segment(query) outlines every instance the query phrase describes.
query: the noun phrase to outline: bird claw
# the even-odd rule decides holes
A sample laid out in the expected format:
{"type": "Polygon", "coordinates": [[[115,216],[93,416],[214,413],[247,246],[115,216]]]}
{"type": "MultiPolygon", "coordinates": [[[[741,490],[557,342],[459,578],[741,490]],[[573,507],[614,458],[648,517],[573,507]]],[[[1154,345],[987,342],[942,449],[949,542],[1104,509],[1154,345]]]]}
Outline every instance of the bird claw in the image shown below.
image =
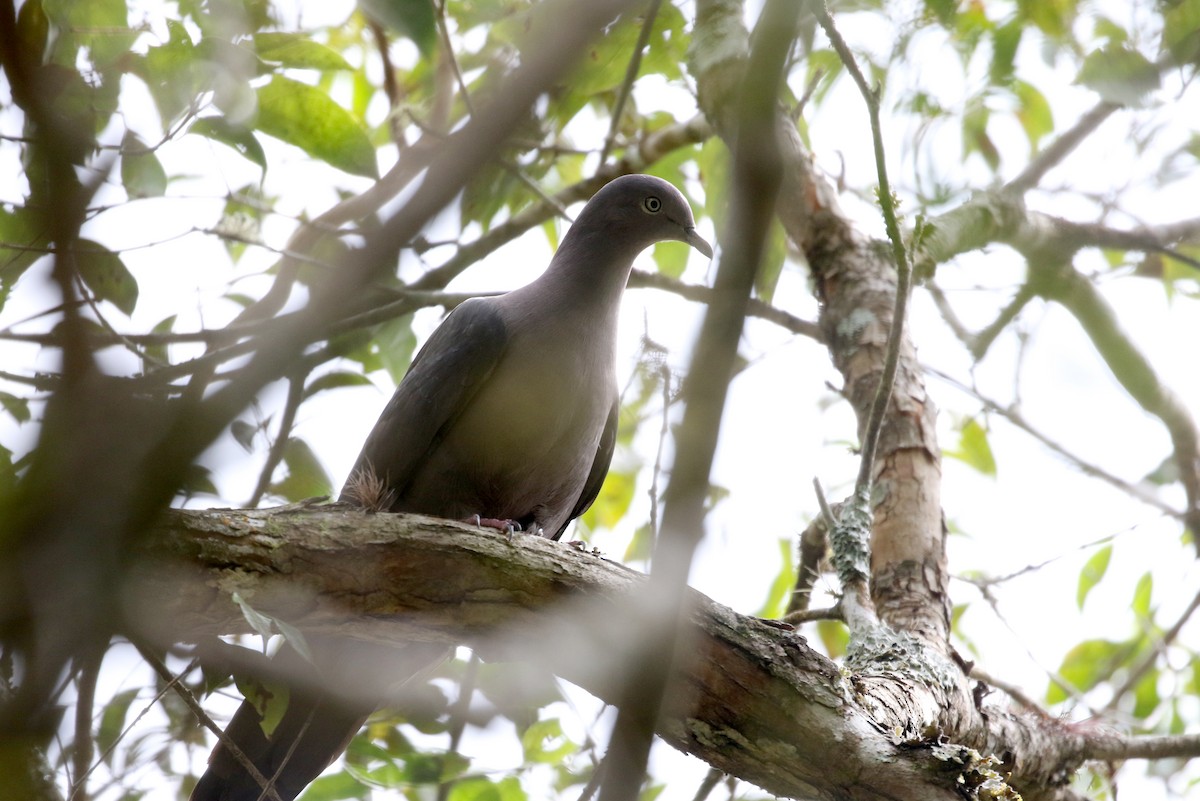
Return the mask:
{"type": "Polygon", "coordinates": [[[470,519],[478,528],[493,528],[505,532],[506,538],[511,543],[515,533],[524,530],[520,523],[514,520],[481,517],[477,514],[470,519]]]}

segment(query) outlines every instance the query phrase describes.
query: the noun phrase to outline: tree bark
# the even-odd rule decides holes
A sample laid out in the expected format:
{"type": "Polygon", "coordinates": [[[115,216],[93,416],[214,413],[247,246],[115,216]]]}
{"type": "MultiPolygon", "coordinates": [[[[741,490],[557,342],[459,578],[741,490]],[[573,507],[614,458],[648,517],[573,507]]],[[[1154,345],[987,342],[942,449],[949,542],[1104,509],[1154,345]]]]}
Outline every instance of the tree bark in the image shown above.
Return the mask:
{"type": "MultiPolygon", "coordinates": [[[[535,537],[518,535],[515,540],[452,522],[419,516],[360,513],[334,506],[311,509],[171,511],[145,541],[121,595],[130,632],[165,644],[254,631],[242,607],[310,632],[398,646],[415,641],[469,644],[489,659],[517,659],[557,673],[608,701],[620,687],[625,655],[639,653],[638,611],[628,605],[646,578],[598,555],[535,537]]],[[[790,626],[741,615],[689,590],[690,639],[696,658],[673,673],[659,734],[677,748],[778,795],[811,799],[958,799],[973,788],[1002,785],[999,761],[938,739],[938,733],[895,729],[896,717],[926,718],[896,700],[926,698],[902,670],[852,676],[812,649],[790,626]]],[[[986,722],[973,740],[992,742],[1026,798],[1051,798],[1081,760],[1087,738],[1058,724],[989,710],[990,717],[959,709],[961,718],[986,722]]]]}

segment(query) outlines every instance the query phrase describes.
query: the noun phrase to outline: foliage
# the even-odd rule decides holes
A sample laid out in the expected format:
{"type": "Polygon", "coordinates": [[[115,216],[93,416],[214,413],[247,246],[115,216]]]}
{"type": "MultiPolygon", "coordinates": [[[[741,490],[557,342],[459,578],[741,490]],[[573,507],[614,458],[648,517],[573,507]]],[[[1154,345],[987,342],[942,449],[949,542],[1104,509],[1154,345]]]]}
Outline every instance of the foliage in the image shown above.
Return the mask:
{"type": "MultiPolygon", "coordinates": [[[[25,0],[16,16],[15,41],[66,135],[49,154],[13,88],[14,55],[5,55],[6,93],[20,101],[0,112],[0,159],[13,180],[0,198],[0,498],[13,499],[29,463],[48,397],[58,387],[62,316],[47,264],[59,217],[50,188],[65,163],[81,185],[98,184],[71,248],[84,337],[105,371],[170,399],[209,390],[240,369],[237,329],[262,331],[304,302],[386,217],[378,207],[351,221],[313,222],[470,120],[493,78],[530,56],[520,49],[538,8],[526,0],[363,0],[357,7],[247,0],[181,0],[177,3],[25,0]]],[[[1185,494],[1178,470],[1136,482],[1171,451],[1158,422],[1140,419],[1145,375],[1128,384],[1118,362],[1077,364],[1105,347],[1085,321],[1065,326],[1051,294],[1025,290],[1046,266],[1009,232],[991,239],[1021,252],[939,262],[925,290],[942,308],[917,310],[916,339],[954,373],[945,388],[952,427],[944,504],[954,530],[951,564],[969,601],[955,611],[955,632],[977,658],[998,662],[1040,687],[1052,715],[1114,714],[1138,732],[1178,733],[1199,726],[1200,657],[1179,570],[1197,533],[1153,508],[1179,509],[1185,494]],[[990,643],[1017,606],[1019,626],[1062,620],[1054,643],[1037,646],[1048,672],[990,643]],[[1051,499],[1004,495],[1007,480],[1033,494],[1019,466],[1030,443],[1050,454],[1051,499]],[[1073,497],[1074,467],[1118,500],[1103,519],[1073,497]],[[1108,396],[1104,425],[1055,369],[1108,396]],[[989,509],[1023,510],[1023,534],[995,529],[989,509]],[[1145,450],[1126,463],[1116,442],[1127,423],[1145,450]],[[1067,329],[1083,357],[1058,350],[1054,337],[1067,329]],[[972,503],[962,500],[979,475],[989,480],[972,503]],[[1025,419],[1017,406],[1045,414],[1043,429],[1025,419]],[[1036,582],[1067,588],[1049,599],[1036,582]]],[[[954,234],[952,212],[1039,162],[1101,100],[1123,111],[1045,182],[1028,204],[1080,222],[1072,263],[1125,313],[1124,292],[1177,317],[1197,311],[1200,226],[1193,218],[1176,239],[1146,246],[1154,229],[1190,213],[1174,200],[1200,173],[1200,135],[1194,82],[1200,55],[1200,3],[879,1],[829,4],[885,103],[889,169],[908,217],[933,220],[917,247],[954,234]],[[1142,241],[1105,232],[1149,229],[1142,241]]],[[[398,267],[322,331],[280,381],[265,388],[174,488],[178,502],[298,501],[333,491],[340,476],[323,454],[345,432],[321,432],[339,403],[358,403],[346,423],[401,377],[434,315],[401,300],[404,285],[439,291],[461,275],[466,288],[509,286],[508,274],[466,268],[527,230],[528,253],[545,254],[562,233],[545,199],[592,177],[602,151],[631,158],[652,135],[683,125],[697,112],[687,61],[696,21],[693,4],[665,2],[652,20],[628,99],[625,78],[645,19],[632,12],[609,27],[467,185],[455,205],[403,251],[398,267]]],[[[599,754],[590,714],[575,713],[578,693],[552,680],[523,687],[500,665],[484,665],[464,690],[469,657],[447,663],[430,681],[423,710],[379,713],[353,744],[344,765],[311,786],[307,799],[366,798],[372,786],[417,799],[436,784],[450,801],[577,797],[593,778],[599,754]],[[450,736],[464,722],[474,731],[502,731],[521,753],[503,765],[450,736]],[[462,710],[449,699],[461,691],[476,700],[462,710]]],[[[62,789],[83,778],[103,798],[135,797],[165,780],[186,786],[211,741],[176,697],[147,672],[101,688],[87,729],[65,726],[48,753],[62,789]],[[74,761],[90,745],[101,768],[85,778],[74,761]]],[[[674,419],[678,380],[665,365],[687,348],[686,324],[649,329],[626,393],[615,469],[581,528],[595,545],[637,561],[651,552],[661,440],[674,419]],[[663,357],[651,336],[672,337],[663,357]]],[[[878,225],[869,199],[875,179],[859,99],[829,43],[808,24],[788,84],[800,131],[866,228],[878,225]]],[[[754,566],[735,578],[727,562],[712,569],[741,608],[778,616],[796,576],[787,539],[779,566],[778,531],[816,508],[805,493],[771,499],[774,529],[746,524],[733,500],[750,484],[789,470],[798,441],[776,441],[752,440],[753,461],[772,456],[771,476],[734,466],[712,490],[713,519],[742,543],[754,566]]],[[[701,225],[724,234],[730,154],[720,140],[682,137],[639,167],[677,183],[694,198],[701,225]]],[[[778,375],[773,395],[811,400],[785,410],[826,437],[818,470],[847,478],[837,443],[854,435],[838,414],[817,367],[778,375]]],[[[803,286],[804,265],[776,223],[755,298],[801,316],[816,308],[803,286]]],[[[1192,380],[1195,342],[1155,333],[1151,358],[1167,383],[1192,380]]],[[[675,287],[705,280],[682,247],[664,243],[644,263],[675,287]]],[[[794,335],[756,321],[744,343],[747,379],[794,335]]],[[[846,649],[845,627],[822,620],[809,637],[836,658],[846,649]]],[[[226,691],[230,681],[192,668],[182,682],[196,696],[226,691]]],[[[663,772],[644,791],[688,798],[694,786],[663,772]]],[[[727,414],[766,418],[762,395],[727,414]]],[[[128,660],[129,646],[116,643],[103,669],[128,660]]],[[[809,475],[790,474],[790,487],[808,486],[809,475]]]]}

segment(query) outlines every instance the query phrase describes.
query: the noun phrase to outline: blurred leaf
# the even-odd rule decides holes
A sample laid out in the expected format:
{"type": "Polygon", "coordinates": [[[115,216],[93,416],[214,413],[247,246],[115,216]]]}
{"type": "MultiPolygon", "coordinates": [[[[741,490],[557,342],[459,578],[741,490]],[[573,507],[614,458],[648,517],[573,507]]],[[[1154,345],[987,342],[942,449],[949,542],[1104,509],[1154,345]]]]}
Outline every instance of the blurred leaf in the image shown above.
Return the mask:
{"type": "Polygon", "coordinates": [[[755,276],[754,288],[756,296],[767,304],[771,303],[775,289],[782,272],[787,253],[787,241],[785,232],[777,217],[772,217],[769,227],[766,244],[759,269],[755,276]]]}
{"type": "Polygon", "coordinates": [[[628,563],[648,560],[653,552],[654,542],[654,531],[648,522],[637,528],[622,557],[622,562],[628,563]]]}
{"type": "Polygon", "coordinates": [[[332,482],[309,445],[304,440],[290,436],[285,447],[283,459],[287,469],[287,474],[283,479],[270,485],[270,491],[274,494],[281,496],[290,502],[296,502],[317,496],[329,496],[332,491],[332,482]]]}
{"type": "Polygon", "coordinates": [[[633,499],[636,486],[638,471],[634,469],[629,471],[610,470],[605,479],[596,500],[584,515],[584,522],[590,530],[614,528],[625,516],[633,499]]]}
{"type": "Polygon", "coordinates": [[[28,422],[31,418],[28,399],[18,397],[6,392],[0,391],[0,405],[16,422],[21,423],[28,422]]]}
{"type": "Polygon", "coordinates": [[[407,314],[377,326],[375,333],[374,340],[377,345],[379,358],[394,383],[399,384],[410,366],[416,345],[416,337],[412,329],[413,314],[407,314]]]}
{"type": "Polygon", "coordinates": [[[136,280],[126,267],[118,255],[94,240],[80,238],[77,242],[77,246],[74,252],[79,275],[83,281],[99,300],[112,302],[115,306],[127,315],[131,315],[135,309],[139,293],[136,280]]]}
{"type": "Polygon", "coordinates": [[[760,618],[775,619],[782,617],[785,613],[793,590],[796,584],[796,558],[791,538],[779,538],[778,543],[781,558],[780,567],[773,581],[763,605],[755,615],[760,618]]]}
{"type": "Polygon", "coordinates": [[[304,659],[311,664],[313,663],[313,655],[306,638],[302,632],[294,626],[280,619],[275,618],[274,622],[284,640],[304,659]]]}
{"type": "Polygon", "coordinates": [[[41,250],[46,244],[46,240],[34,231],[34,221],[32,215],[23,207],[12,208],[0,205],[0,309],[9,291],[25,270],[39,258],[45,255],[41,250]]]}
{"type": "Polygon", "coordinates": [[[259,130],[300,148],[312,156],[349,173],[372,178],[379,178],[375,152],[366,133],[349,113],[318,88],[276,75],[271,82],[257,89],[258,111],[256,126],[259,130]]]}
{"type": "Polygon", "coordinates": [[[301,797],[301,801],[343,801],[347,799],[367,799],[371,792],[371,788],[360,782],[346,771],[323,775],[313,781],[306,789],[301,797]]]}
{"type": "MultiPolygon", "coordinates": [[[[149,372],[159,365],[169,364],[169,348],[167,343],[162,342],[145,345],[144,350],[143,370],[149,372]]],[[[162,335],[172,332],[176,319],[176,315],[172,314],[163,319],[150,330],[152,334],[162,335]]]]}
{"type": "Polygon", "coordinates": [[[355,386],[372,386],[371,381],[362,373],[347,371],[333,371],[320,376],[306,385],[303,394],[303,398],[308,398],[322,391],[355,386]]]}
{"type": "Polygon", "coordinates": [[[578,750],[578,746],[563,733],[560,719],[555,718],[537,721],[530,725],[522,735],[521,741],[524,751],[525,762],[556,764],[562,761],[578,750]]]}
{"type": "Polygon", "coordinates": [[[1149,94],[1159,89],[1161,84],[1157,68],[1139,52],[1119,45],[1111,44],[1087,54],[1075,82],[1094,90],[1105,100],[1115,104],[1137,106],[1143,104],[1149,94]]]}
{"type": "Polygon", "coordinates": [[[949,27],[953,24],[957,11],[958,0],[924,0],[924,5],[926,12],[933,16],[939,23],[945,27],[949,27]]]}
{"type": "Polygon", "coordinates": [[[510,776],[494,781],[485,777],[473,776],[456,783],[451,790],[447,801],[525,801],[527,796],[518,779],[510,776]]]}
{"type": "Polygon", "coordinates": [[[1077,0],[1018,0],[1019,18],[1032,22],[1052,39],[1065,39],[1069,34],[1071,25],[1076,15],[1077,0]]]}
{"type": "Polygon", "coordinates": [[[245,701],[251,704],[261,717],[260,726],[265,736],[270,737],[285,715],[290,698],[290,689],[282,683],[264,681],[254,678],[241,678],[235,676],[235,682],[245,701]]]}
{"type": "Polygon", "coordinates": [[[1023,128],[1030,143],[1031,151],[1036,152],[1041,139],[1054,130],[1053,114],[1049,103],[1043,94],[1031,84],[1018,80],[1013,83],[1013,90],[1019,102],[1019,106],[1016,115],[1023,128]]]}
{"type": "Polygon", "coordinates": [[[57,62],[65,66],[74,67],[80,50],[84,50],[100,70],[104,71],[117,59],[127,53],[139,34],[128,26],[128,10],[125,0],[89,0],[85,3],[74,0],[43,0],[43,8],[47,17],[54,23],[56,34],[53,49],[57,62]]]}
{"type": "Polygon", "coordinates": [[[653,252],[653,258],[659,273],[677,280],[684,272],[690,255],[691,248],[681,243],[671,242],[659,242],[654,245],[653,252]]]}
{"type": "Polygon", "coordinates": [[[1200,3],[1195,0],[1183,0],[1183,2],[1162,3],[1163,13],[1162,35],[1165,48],[1170,52],[1177,64],[1194,63],[1200,58],[1200,3]]]}
{"type": "Polygon", "coordinates": [[[230,427],[231,433],[235,440],[249,453],[254,452],[254,443],[253,441],[259,430],[258,427],[239,419],[232,422],[230,427]]]}
{"type": "Polygon", "coordinates": [[[1111,545],[1105,545],[1089,558],[1080,573],[1077,591],[1077,607],[1082,610],[1087,597],[1091,591],[1102,579],[1107,571],[1113,550],[1111,545]]]}
{"type": "Polygon", "coordinates": [[[19,52],[30,54],[34,56],[36,60],[40,60],[45,51],[48,42],[49,28],[49,21],[43,8],[42,0],[28,0],[19,8],[16,25],[19,52]]]}
{"type": "Polygon", "coordinates": [[[342,55],[325,45],[312,40],[307,34],[271,32],[254,34],[253,38],[256,54],[265,61],[277,63],[284,67],[325,71],[351,70],[353,68],[342,55]]]}
{"type": "Polygon", "coordinates": [[[844,624],[839,621],[831,620],[819,620],[816,624],[817,633],[830,659],[838,659],[845,655],[846,650],[849,640],[848,630],[844,624]]]}
{"type": "Polygon", "coordinates": [[[377,20],[389,29],[407,37],[415,43],[423,56],[428,59],[433,53],[438,38],[432,0],[359,0],[359,5],[363,12],[377,20]]]}
{"type": "Polygon", "coordinates": [[[980,154],[990,169],[996,171],[1000,164],[1000,157],[998,149],[990,137],[987,130],[990,113],[982,101],[977,100],[969,103],[963,118],[963,131],[964,157],[973,153],[980,154]]]}
{"type": "Polygon", "coordinates": [[[1007,85],[1014,75],[1014,61],[1025,27],[1018,20],[1014,20],[1005,25],[995,28],[992,35],[993,45],[993,52],[989,77],[991,83],[1000,86],[1007,85]]]}
{"type": "Polygon", "coordinates": [[[1131,608],[1135,615],[1142,621],[1151,620],[1151,604],[1153,588],[1153,575],[1147,571],[1140,578],[1135,588],[1131,608]]]}
{"type": "Polygon", "coordinates": [[[160,197],[164,195],[167,185],[167,177],[164,169],[155,154],[132,132],[127,132],[121,144],[121,174],[122,182],[130,198],[160,197]]]}
{"type": "Polygon", "coordinates": [[[167,19],[168,38],[165,43],[148,47],[144,57],[132,53],[130,70],[145,82],[153,98],[164,123],[175,120],[179,114],[191,106],[199,93],[209,85],[211,71],[198,52],[185,25],[177,19],[167,19]]]}
{"type": "Polygon", "coordinates": [[[238,153],[258,166],[265,172],[267,168],[266,156],[261,144],[250,129],[229,123],[224,117],[200,117],[189,128],[187,133],[199,135],[233,148],[238,153]]]}
{"type": "Polygon", "coordinates": [[[235,591],[230,598],[239,608],[247,622],[262,639],[264,643],[274,634],[273,618],[256,610],[235,591]]]}
{"type": "Polygon", "coordinates": [[[1158,690],[1160,671],[1156,668],[1151,668],[1137,683],[1134,688],[1134,696],[1135,702],[1133,712],[1134,719],[1145,720],[1157,710],[1162,700],[1158,690]]]}
{"type": "Polygon", "coordinates": [[[997,474],[997,468],[988,438],[987,431],[973,418],[966,418],[959,427],[960,435],[958,448],[954,450],[946,450],[945,455],[963,462],[984,475],[994,478],[997,474]]]}
{"type": "Polygon", "coordinates": [[[214,484],[211,479],[211,471],[202,465],[192,464],[186,469],[184,479],[180,488],[180,492],[188,497],[201,493],[216,496],[218,493],[214,484]]]}
{"type": "Polygon", "coordinates": [[[111,750],[124,730],[127,713],[132,702],[138,695],[140,689],[135,687],[115,694],[103,707],[99,725],[96,732],[96,747],[106,764],[112,765],[113,754],[111,750]]]}
{"type": "MultiPolygon", "coordinates": [[[[1090,690],[1101,680],[1107,678],[1120,661],[1130,652],[1126,644],[1100,639],[1094,639],[1081,642],[1068,651],[1063,660],[1058,672],[1070,685],[1082,691],[1090,690]]],[[[1058,684],[1051,682],[1046,695],[1047,703],[1052,705],[1067,700],[1067,694],[1058,684]]]]}

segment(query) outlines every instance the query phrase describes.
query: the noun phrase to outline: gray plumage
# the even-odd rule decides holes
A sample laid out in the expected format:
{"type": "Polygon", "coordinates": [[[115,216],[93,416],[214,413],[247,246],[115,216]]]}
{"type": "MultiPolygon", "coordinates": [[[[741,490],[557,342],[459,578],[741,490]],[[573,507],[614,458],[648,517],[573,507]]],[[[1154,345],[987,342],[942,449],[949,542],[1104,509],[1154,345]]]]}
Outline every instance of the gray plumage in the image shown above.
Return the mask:
{"type": "MultiPolygon", "coordinates": [[[[667,239],[688,243],[711,258],[711,246],[696,234],[690,205],[672,185],[653,176],[629,175],[610,182],[589,201],[567,233],[545,273],[527,286],[500,296],[468,300],[453,311],[422,348],[371,432],[342,492],[343,500],[380,511],[413,512],[461,520],[477,517],[514,522],[555,539],[594,502],[608,469],[616,438],[618,402],[614,359],[619,303],[635,257],[648,246],[667,239]]],[[[309,687],[292,692],[283,719],[270,737],[263,734],[255,707],[245,702],[225,730],[266,776],[273,777],[281,799],[290,801],[343,750],[372,709],[364,701],[346,702],[314,678],[309,687]]],[[[262,790],[223,746],[216,747],[191,801],[256,801],[262,790]]],[[[352,663],[372,652],[369,646],[313,639],[314,660],[325,676],[350,681],[352,663]]],[[[403,649],[407,675],[436,664],[447,654],[443,647],[415,643],[403,649]]],[[[287,648],[281,656],[293,664],[302,661],[287,648]]]]}
{"type": "Polygon", "coordinates": [[[663,240],[681,240],[711,256],[711,247],[696,234],[691,210],[683,196],[670,184],[653,176],[629,175],[610,182],[593,197],[570,228],[545,273],[527,286],[497,297],[471,299],[453,311],[421,350],[368,438],[343,492],[343,498],[364,500],[356,485],[363,475],[375,475],[388,495],[373,504],[389,511],[411,511],[457,519],[481,517],[513,521],[557,539],[571,520],[583,513],[597,496],[612,457],[617,422],[617,393],[614,358],[619,303],[635,257],[648,246],[663,240]]]}

